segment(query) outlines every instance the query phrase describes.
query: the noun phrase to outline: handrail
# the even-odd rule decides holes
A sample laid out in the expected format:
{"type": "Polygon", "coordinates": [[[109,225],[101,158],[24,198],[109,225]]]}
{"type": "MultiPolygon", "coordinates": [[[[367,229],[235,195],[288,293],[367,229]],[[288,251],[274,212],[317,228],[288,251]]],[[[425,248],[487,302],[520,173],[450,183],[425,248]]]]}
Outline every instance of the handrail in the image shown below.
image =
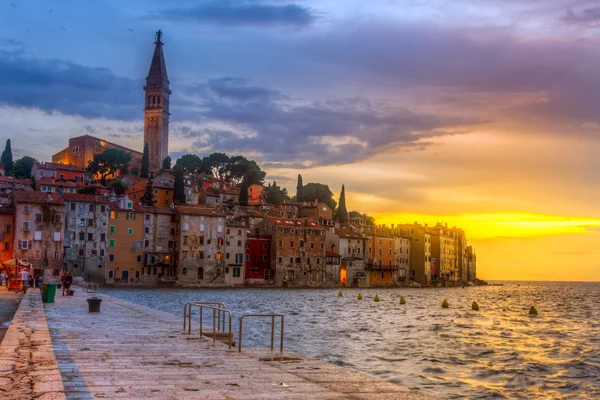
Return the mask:
{"type": "MultiPolygon", "coordinates": [[[[228,330],[229,335],[228,350],[231,351],[233,335],[232,332],[232,325],[231,312],[224,308],[213,307],[205,305],[198,305],[200,308],[200,334],[199,341],[202,341],[203,331],[202,329],[203,325],[203,309],[205,308],[213,310],[213,347],[216,343],[216,336],[217,332],[216,319],[216,311],[219,311],[219,316],[221,312],[229,316],[229,332],[228,330]]],[[[225,316],[223,320],[225,324],[225,316]]]]}
{"type": "MultiPolygon", "coordinates": [[[[186,310],[187,312],[187,322],[188,332],[191,332],[191,306],[210,305],[214,305],[218,306],[223,309],[225,309],[225,305],[220,302],[189,302],[184,305],[183,328],[185,332],[186,326],[186,310]]],[[[218,316],[219,324],[219,328],[221,324],[221,312],[219,312],[218,316]]],[[[225,329],[225,318],[223,318],[223,332],[225,329]]]]}
{"type": "Polygon", "coordinates": [[[85,286],[81,289],[83,290],[87,293],[94,293],[98,292],[99,285],[96,283],[86,283],[84,284],[85,286]]]}
{"type": "Polygon", "coordinates": [[[238,352],[241,352],[242,348],[243,322],[243,318],[248,317],[271,317],[271,351],[275,350],[274,349],[274,335],[275,317],[281,317],[280,336],[280,353],[283,353],[284,327],[284,314],[273,313],[271,314],[245,314],[240,317],[239,324],[239,339],[238,352]]]}

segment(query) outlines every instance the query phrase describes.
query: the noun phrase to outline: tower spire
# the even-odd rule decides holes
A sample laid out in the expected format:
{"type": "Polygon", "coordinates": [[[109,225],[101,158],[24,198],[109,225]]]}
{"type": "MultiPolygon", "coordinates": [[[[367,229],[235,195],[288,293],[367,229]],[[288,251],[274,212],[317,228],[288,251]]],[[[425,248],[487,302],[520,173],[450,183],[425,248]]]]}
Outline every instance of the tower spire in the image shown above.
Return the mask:
{"type": "Polygon", "coordinates": [[[155,47],[144,89],[145,93],[145,107],[144,112],[145,116],[144,127],[144,145],[148,143],[149,151],[149,165],[155,168],[159,168],[168,154],[168,148],[169,100],[171,92],[167,73],[166,64],[163,52],[162,31],[160,30],[156,32],[155,41],[155,47]]]}

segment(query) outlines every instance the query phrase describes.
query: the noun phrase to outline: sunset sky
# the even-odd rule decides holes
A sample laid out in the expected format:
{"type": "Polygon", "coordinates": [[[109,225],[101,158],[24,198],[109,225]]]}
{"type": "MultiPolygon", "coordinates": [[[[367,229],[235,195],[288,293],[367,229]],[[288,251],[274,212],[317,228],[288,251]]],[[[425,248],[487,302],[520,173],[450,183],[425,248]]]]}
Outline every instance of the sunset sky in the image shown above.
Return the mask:
{"type": "Polygon", "coordinates": [[[371,214],[381,223],[441,222],[463,227],[478,256],[478,276],[483,279],[600,280],[600,7],[597,1],[535,0],[408,0],[368,1],[360,0],[282,1],[247,0],[169,1],[139,0],[90,2],[62,0],[26,1],[0,2],[0,139],[12,138],[15,158],[26,155],[49,161],[52,154],[65,147],[68,138],[86,133],[141,150],[143,134],[143,86],[153,50],[154,32],[162,28],[165,55],[172,88],[170,150],[173,159],[191,151],[202,156],[215,151],[244,155],[257,160],[269,176],[294,194],[298,172],[306,182],[326,182],[338,197],[342,183],[346,185],[348,208],[371,214]]]}

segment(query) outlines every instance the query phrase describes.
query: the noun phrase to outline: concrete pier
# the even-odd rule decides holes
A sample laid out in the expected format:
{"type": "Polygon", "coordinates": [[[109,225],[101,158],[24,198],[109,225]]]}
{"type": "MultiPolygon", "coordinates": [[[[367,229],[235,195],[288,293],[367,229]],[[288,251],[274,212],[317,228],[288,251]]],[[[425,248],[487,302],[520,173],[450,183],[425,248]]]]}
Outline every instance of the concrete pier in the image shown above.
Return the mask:
{"type": "MultiPolygon", "coordinates": [[[[432,400],[435,398],[370,377],[355,370],[340,367],[312,358],[286,352],[283,356],[296,359],[284,361],[264,361],[275,354],[267,350],[248,349],[240,353],[236,351],[228,352],[225,344],[206,338],[200,343],[197,329],[192,335],[182,331],[182,318],[100,294],[103,299],[100,314],[88,313],[87,295],[77,288],[74,296],[57,296],[55,304],[45,304],[46,315],[37,315],[42,330],[47,322],[54,352],[48,357],[41,358],[52,365],[55,380],[48,396],[55,395],[60,397],[38,397],[45,399],[56,398],[79,399],[116,398],[139,399],[211,399],[227,400],[310,399],[432,400]]],[[[41,311],[42,305],[32,298],[40,295],[30,292],[23,303],[41,311]]],[[[15,318],[29,318],[19,310],[15,318]]]]}

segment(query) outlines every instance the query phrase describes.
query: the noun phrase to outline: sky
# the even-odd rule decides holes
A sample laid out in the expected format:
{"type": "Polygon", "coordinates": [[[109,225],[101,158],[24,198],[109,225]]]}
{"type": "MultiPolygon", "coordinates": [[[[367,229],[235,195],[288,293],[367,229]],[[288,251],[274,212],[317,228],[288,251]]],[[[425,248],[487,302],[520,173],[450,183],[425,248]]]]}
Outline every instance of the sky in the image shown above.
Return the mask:
{"type": "Polygon", "coordinates": [[[600,189],[597,176],[600,166],[600,8],[597,1],[571,0],[336,0],[174,0],[168,1],[142,0],[87,2],[74,0],[8,1],[0,2],[0,141],[11,137],[14,157],[29,155],[49,162],[53,154],[66,146],[69,137],[89,134],[141,150],[143,138],[143,88],[153,50],[154,33],[160,28],[171,87],[170,153],[173,159],[190,152],[203,156],[215,151],[244,155],[258,161],[268,177],[294,194],[298,173],[305,182],[325,182],[337,196],[345,184],[348,208],[375,215],[378,223],[443,223],[464,228],[478,256],[478,277],[485,279],[559,280],[600,281],[600,189]]]}

